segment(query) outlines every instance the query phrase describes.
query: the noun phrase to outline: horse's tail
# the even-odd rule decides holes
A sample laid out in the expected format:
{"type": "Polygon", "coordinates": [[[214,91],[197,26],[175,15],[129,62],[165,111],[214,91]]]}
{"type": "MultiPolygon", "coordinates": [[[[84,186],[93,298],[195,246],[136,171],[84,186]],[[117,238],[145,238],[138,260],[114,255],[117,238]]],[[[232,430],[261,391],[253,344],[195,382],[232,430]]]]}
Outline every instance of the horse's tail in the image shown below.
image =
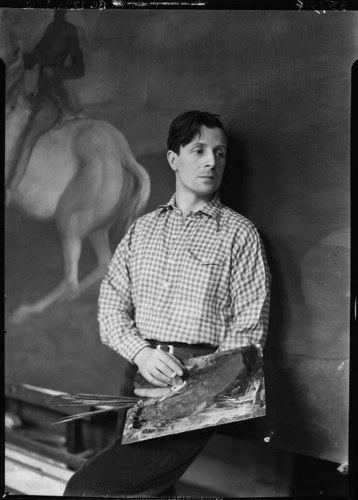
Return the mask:
{"type": "Polygon", "coordinates": [[[146,170],[133,157],[123,166],[125,173],[125,181],[123,187],[123,194],[121,198],[121,203],[119,207],[117,207],[117,213],[115,218],[113,239],[117,245],[118,243],[133,222],[144,213],[146,207],[148,202],[151,190],[151,186],[150,177],[146,170]]]}
{"type": "Polygon", "coordinates": [[[143,214],[147,205],[149,198],[151,190],[151,186],[150,177],[146,170],[141,165],[136,162],[136,169],[138,173],[137,178],[137,187],[136,192],[134,196],[134,203],[132,215],[132,221],[136,220],[139,216],[143,214]]]}

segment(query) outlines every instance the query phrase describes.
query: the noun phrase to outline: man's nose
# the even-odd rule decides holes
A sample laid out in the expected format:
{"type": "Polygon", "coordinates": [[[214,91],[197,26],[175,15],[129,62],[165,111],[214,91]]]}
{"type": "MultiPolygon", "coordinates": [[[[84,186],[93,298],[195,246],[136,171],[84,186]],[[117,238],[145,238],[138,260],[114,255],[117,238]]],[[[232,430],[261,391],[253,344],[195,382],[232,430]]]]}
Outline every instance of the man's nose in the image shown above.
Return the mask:
{"type": "Polygon", "coordinates": [[[207,151],[207,153],[205,159],[205,163],[207,167],[211,167],[211,168],[215,167],[216,161],[216,157],[214,152],[212,151],[207,151]]]}

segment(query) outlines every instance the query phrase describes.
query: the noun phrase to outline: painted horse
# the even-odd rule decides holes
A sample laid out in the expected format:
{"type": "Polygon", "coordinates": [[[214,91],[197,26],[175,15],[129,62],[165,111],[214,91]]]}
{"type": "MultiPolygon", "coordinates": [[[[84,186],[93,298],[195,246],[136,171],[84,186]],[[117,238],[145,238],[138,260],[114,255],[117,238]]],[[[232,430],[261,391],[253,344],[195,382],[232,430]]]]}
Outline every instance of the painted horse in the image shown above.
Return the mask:
{"type": "Polygon", "coordinates": [[[58,299],[79,294],[103,277],[112,256],[109,244],[108,230],[119,220],[124,231],[144,210],[150,194],[150,179],[148,173],[136,160],[124,136],[115,127],[104,121],[88,118],[69,119],[60,127],[52,127],[37,137],[32,145],[24,168],[18,171],[17,166],[18,151],[32,113],[32,109],[24,90],[24,69],[20,39],[6,14],[2,12],[0,23],[0,55],[6,65],[5,179],[6,203],[12,203],[29,215],[39,219],[54,219],[60,235],[64,262],[64,273],[62,281],[51,291],[34,303],[21,304],[10,317],[13,322],[20,322],[34,313],[41,313],[58,299]],[[97,259],[97,267],[79,282],[78,272],[79,262],[83,241],[87,238],[94,249],[97,259]]]}

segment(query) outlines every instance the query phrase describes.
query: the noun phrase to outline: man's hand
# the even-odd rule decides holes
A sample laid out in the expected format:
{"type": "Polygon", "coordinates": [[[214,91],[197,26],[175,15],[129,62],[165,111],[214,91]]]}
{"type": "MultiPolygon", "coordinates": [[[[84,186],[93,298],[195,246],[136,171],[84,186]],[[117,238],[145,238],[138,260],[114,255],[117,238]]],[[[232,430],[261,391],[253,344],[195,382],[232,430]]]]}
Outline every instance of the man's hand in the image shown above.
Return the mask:
{"type": "Polygon", "coordinates": [[[133,361],[138,367],[139,371],[147,381],[156,386],[164,388],[177,384],[182,384],[183,382],[181,378],[184,372],[183,367],[179,360],[172,355],[162,350],[145,347],[134,357],[133,361]]]}

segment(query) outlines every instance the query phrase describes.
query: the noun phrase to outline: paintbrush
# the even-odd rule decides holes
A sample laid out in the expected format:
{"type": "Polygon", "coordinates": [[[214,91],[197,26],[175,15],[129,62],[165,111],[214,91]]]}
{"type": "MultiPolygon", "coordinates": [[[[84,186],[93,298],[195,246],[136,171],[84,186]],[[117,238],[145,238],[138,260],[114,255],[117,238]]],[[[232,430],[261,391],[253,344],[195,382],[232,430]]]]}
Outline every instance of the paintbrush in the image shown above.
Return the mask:
{"type": "Polygon", "coordinates": [[[93,394],[85,394],[81,393],[79,394],[62,394],[55,397],[54,399],[60,401],[54,406],[61,407],[100,407],[96,410],[92,410],[64,417],[52,424],[54,425],[80,419],[91,416],[108,412],[131,408],[138,404],[142,400],[138,397],[120,396],[116,396],[93,394]]]}

